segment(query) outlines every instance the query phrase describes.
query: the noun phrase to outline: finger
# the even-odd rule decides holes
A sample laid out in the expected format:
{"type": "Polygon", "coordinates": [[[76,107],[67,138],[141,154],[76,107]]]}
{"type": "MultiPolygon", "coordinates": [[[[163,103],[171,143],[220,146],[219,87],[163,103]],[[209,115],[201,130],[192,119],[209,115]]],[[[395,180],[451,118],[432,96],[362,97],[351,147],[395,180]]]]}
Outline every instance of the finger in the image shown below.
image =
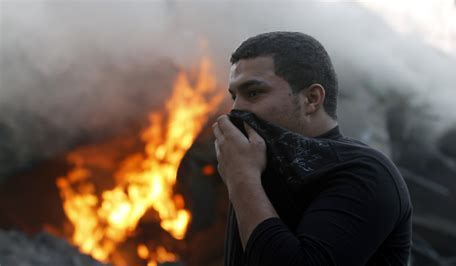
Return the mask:
{"type": "Polygon", "coordinates": [[[224,138],[223,134],[217,122],[215,122],[212,126],[213,132],[216,138],[216,139],[223,140],[224,138]]]}
{"type": "Polygon", "coordinates": [[[243,122],[245,128],[249,138],[250,143],[251,142],[264,142],[263,138],[248,124],[245,122],[243,122]]]}
{"type": "Polygon", "coordinates": [[[226,115],[223,115],[219,117],[217,121],[219,126],[225,137],[231,136],[238,139],[246,139],[246,138],[238,128],[232,124],[232,123],[226,115]]]}
{"type": "Polygon", "coordinates": [[[214,142],[215,152],[216,150],[216,156],[218,160],[220,152],[219,147],[216,139],[214,142]]]}

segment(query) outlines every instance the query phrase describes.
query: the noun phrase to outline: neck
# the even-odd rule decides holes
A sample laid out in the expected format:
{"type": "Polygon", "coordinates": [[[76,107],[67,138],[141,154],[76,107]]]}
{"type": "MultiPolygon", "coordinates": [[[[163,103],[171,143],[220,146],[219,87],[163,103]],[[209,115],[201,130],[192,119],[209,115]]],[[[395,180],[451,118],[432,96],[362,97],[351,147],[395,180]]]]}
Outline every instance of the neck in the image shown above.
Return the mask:
{"type": "Polygon", "coordinates": [[[323,134],[327,132],[333,128],[338,125],[338,121],[334,120],[328,116],[327,116],[323,118],[310,120],[307,127],[303,130],[302,134],[305,136],[310,137],[315,137],[323,134]]]}

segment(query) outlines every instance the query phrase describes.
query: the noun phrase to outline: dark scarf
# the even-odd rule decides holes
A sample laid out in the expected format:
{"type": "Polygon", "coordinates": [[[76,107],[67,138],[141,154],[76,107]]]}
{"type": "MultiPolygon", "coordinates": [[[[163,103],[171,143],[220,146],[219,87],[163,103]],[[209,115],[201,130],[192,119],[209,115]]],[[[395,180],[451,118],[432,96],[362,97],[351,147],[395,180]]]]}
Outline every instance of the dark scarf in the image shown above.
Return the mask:
{"type": "MultiPolygon", "coordinates": [[[[234,110],[229,114],[230,121],[246,135],[243,122],[249,125],[264,139],[267,146],[267,166],[261,177],[263,188],[282,221],[292,230],[296,227],[306,206],[302,201],[303,190],[312,183],[325,181],[325,177],[329,177],[329,173],[348,165],[355,154],[359,155],[363,149],[372,150],[362,143],[342,136],[339,132],[337,127],[316,138],[310,138],[287,130],[258,118],[252,113],[244,111],[234,110]],[[358,150],[353,154],[353,150],[358,150]]],[[[240,239],[235,214],[232,206],[230,203],[225,243],[225,266],[243,266],[243,251],[240,239]]]]}

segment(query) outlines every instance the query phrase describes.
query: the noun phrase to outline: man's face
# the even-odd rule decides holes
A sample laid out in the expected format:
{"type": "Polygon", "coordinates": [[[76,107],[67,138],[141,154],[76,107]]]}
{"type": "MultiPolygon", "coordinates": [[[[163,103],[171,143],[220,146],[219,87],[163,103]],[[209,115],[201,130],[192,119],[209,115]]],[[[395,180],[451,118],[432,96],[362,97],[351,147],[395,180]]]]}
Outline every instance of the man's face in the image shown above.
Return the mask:
{"type": "Polygon", "coordinates": [[[249,111],[261,118],[272,123],[288,129],[292,131],[302,133],[304,119],[300,108],[302,103],[300,98],[292,93],[289,83],[282,78],[275,75],[273,57],[258,57],[256,58],[240,60],[231,66],[229,81],[229,91],[234,100],[233,109],[244,110],[249,111]]]}

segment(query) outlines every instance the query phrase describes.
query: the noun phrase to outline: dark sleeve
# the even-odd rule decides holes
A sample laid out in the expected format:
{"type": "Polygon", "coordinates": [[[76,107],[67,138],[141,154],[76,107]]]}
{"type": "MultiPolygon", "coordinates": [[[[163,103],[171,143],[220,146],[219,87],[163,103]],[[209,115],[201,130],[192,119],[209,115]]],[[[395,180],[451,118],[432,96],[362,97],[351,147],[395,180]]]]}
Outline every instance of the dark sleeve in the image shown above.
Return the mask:
{"type": "Polygon", "coordinates": [[[342,172],[329,182],[321,192],[309,205],[294,233],[278,218],[271,218],[263,221],[253,231],[248,241],[245,252],[245,259],[248,266],[257,265],[364,265],[394,228],[399,218],[401,211],[401,201],[392,176],[382,175],[371,170],[365,172],[361,169],[354,172],[342,172]]]}

